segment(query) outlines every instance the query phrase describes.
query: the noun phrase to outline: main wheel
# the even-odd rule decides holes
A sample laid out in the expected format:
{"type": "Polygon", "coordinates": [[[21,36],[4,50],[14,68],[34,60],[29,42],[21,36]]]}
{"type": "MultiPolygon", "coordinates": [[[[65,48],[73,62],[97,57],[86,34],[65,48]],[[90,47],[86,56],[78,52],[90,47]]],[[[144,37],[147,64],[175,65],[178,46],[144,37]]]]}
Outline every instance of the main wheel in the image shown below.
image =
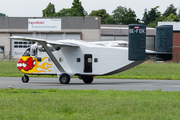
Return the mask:
{"type": "Polygon", "coordinates": [[[70,76],[69,75],[64,73],[65,74],[62,74],[59,78],[60,83],[63,84],[68,84],[70,81],[70,76]]]}
{"type": "Polygon", "coordinates": [[[22,82],[24,83],[28,83],[29,81],[29,77],[26,75],[25,74],[22,78],[22,82]]]}
{"type": "Polygon", "coordinates": [[[86,76],[88,77],[84,77],[83,80],[85,84],[91,84],[93,81],[93,76],[86,76]]]}

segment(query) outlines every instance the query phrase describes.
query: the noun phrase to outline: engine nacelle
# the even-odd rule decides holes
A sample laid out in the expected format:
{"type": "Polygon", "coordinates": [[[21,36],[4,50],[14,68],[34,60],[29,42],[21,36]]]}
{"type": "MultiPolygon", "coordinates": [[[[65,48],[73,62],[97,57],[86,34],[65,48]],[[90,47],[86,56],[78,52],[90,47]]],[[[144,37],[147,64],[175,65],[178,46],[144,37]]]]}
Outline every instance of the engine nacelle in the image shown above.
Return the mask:
{"type": "MultiPolygon", "coordinates": [[[[49,50],[53,51],[57,51],[60,50],[60,46],[55,46],[48,44],[47,43],[47,48],[48,46],[49,50]]],[[[38,45],[38,50],[41,52],[46,52],[42,45],[38,45]]]]}

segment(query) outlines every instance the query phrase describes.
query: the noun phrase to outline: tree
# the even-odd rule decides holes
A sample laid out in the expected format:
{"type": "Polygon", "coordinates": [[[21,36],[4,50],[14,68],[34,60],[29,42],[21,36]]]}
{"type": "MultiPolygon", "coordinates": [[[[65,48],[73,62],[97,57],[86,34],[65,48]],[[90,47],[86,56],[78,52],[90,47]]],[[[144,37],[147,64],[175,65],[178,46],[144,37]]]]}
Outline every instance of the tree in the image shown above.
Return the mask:
{"type": "Polygon", "coordinates": [[[113,17],[114,17],[116,22],[119,24],[126,24],[139,23],[139,19],[136,18],[136,15],[134,11],[129,8],[128,10],[126,7],[122,7],[120,6],[116,8],[113,12],[113,17]]]}
{"type": "Polygon", "coordinates": [[[51,17],[55,16],[55,9],[54,4],[50,4],[52,3],[50,2],[47,7],[43,10],[42,9],[43,15],[43,17],[51,17]]]}
{"type": "Polygon", "coordinates": [[[55,10],[54,5],[50,3],[49,4],[46,9],[43,10],[43,17],[62,17],[77,16],[87,16],[87,12],[86,12],[81,4],[82,3],[78,1],[80,0],[74,0],[73,4],[72,2],[72,7],[70,8],[66,8],[68,9],[63,8],[63,9],[56,13],[55,10]]]}
{"type": "Polygon", "coordinates": [[[145,12],[144,12],[142,20],[144,23],[148,23],[149,22],[148,18],[149,20],[148,15],[147,9],[145,9],[145,12]]]}
{"type": "Polygon", "coordinates": [[[110,15],[105,19],[105,24],[117,24],[117,23],[113,17],[114,16],[110,15]]]}
{"type": "Polygon", "coordinates": [[[71,15],[72,13],[72,16],[87,16],[87,12],[86,12],[81,4],[82,3],[78,1],[80,0],[73,0],[75,1],[71,4],[74,6],[71,7],[72,11],[71,15]]]}
{"type": "Polygon", "coordinates": [[[179,8],[178,16],[180,19],[180,10],[179,8]]]}
{"type": "Polygon", "coordinates": [[[161,14],[157,9],[160,7],[158,6],[154,7],[156,8],[151,8],[151,10],[147,12],[147,9],[145,9],[144,15],[142,21],[147,24],[152,23],[150,22],[157,21],[155,20],[161,16],[161,14]]]}
{"type": "Polygon", "coordinates": [[[72,2],[72,7],[70,8],[64,9],[64,8],[58,12],[57,11],[56,16],[64,17],[77,16],[84,16],[82,17],[87,16],[87,12],[86,12],[81,4],[82,3],[78,1],[80,0],[74,0],[73,4],[72,2]]]}
{"type": "Polygon", "coordinates": [[[173,22],[171,21],[179,22],[180,21],[180,17],[179,19],[178,15],[175,15],[172,13],[162,21],[169,21],[173,22]]]}
{"type": "Polygon", "coordinates": [[[99,10],[94,10],[88,15],[90,16],[97,17],[101,17],[101,24],[111,24],[111,20],[113,20],[113,18],[107,13],[105,9],[101,9],[99,10]]]}
{"type": "Polygon", "coordinates": [[[67,16],[65,17],[70,16],[71,16],[72,11],[69,7],[69,9],[63,9],[56,13],[55,16],[62,17],[67,16]]]}
{"type": "Polygon", "coordinates": [[[0,13],[0,17],[9,17],[5,15],[7,14],[0,13]]]}
{"type": "Polygon", "coordinates": [[[172,3],[168,8],[167,6],[167,8],[163,14],[163,16],[167,17],[171,14],[177,15],[176,10],[177,12],[177,7],[176,9],[172,3]]]}

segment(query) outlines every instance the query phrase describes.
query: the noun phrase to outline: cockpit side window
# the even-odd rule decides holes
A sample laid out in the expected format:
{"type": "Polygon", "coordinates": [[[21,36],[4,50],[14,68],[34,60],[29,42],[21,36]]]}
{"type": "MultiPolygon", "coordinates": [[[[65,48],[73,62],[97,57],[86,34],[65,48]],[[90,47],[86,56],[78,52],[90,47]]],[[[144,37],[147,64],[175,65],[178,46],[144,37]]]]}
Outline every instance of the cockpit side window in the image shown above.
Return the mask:
{"type": "Polygon", "coordinates": [[[36,48],[32,48],[32,56],[36,56],[37,54],[37,49],[36,48]]]}
{"type": "Polygon", "coordinates": [[[30,56],[30,48],[29,48],[24,52],[23,56],[30,56]]]}

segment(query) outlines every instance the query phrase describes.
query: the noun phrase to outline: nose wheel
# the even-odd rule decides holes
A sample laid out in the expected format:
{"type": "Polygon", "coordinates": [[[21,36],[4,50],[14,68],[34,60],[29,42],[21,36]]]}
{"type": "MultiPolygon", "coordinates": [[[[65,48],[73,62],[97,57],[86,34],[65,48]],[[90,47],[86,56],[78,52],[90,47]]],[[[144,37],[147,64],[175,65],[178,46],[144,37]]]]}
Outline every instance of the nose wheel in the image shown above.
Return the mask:
{"type": "Polygon", "coordinates": [[[28,83],[29,81],[29,77],[28,76],[24,74],[24,76],[22,78],[22,82],[24,83],[28,83]]]}

